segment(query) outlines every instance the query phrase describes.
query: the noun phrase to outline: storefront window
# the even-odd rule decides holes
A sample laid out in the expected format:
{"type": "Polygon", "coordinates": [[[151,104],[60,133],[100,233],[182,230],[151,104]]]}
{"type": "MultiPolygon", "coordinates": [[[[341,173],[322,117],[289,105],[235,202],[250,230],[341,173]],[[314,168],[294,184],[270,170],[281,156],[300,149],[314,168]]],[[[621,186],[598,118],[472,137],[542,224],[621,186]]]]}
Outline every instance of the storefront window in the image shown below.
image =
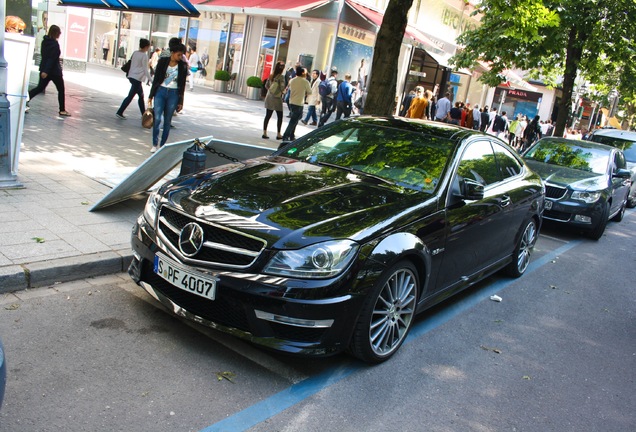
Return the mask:
{"type": "MultiPolygon", "coordinates": [[[[266,22],[262,37],[257,71],[257,75],[260,76],[263,81],[267,80],[273,70],[274,60],[276,55],[276,41],[278,30],[278,26],[279,20],[275,19],[267,19],[266,22]]],[[[277,59],[281,59],[280,54],[277,59]]]]}
{"type": "Polygon", "coordinates": [[[204,68],[200,75],[205,84],[212,84],[214,77],[215,70],[223,69],[227,42],[228,30],[230,26],[231,18],[231,14],[219,13],[207,13],[196,19],[191,19],[187,43],[188,47],[196,49],[204,68]]]}

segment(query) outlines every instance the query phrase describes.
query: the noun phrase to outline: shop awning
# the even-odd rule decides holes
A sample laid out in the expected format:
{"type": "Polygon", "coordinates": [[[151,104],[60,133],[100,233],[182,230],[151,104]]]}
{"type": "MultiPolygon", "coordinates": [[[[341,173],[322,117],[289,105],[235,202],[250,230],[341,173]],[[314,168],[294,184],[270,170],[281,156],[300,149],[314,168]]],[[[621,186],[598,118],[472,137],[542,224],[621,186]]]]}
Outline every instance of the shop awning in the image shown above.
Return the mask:
{"type": "MultiPolygon", "coordinates": [[[[448,61],[452,55],[439,49],[434,42],[415,27],[411,25],[407,24],[405,31],[404,37],[412,40],[421,45],[434,60],[438,62],[440,66],[450,67],[448,61]]],[[[360,15],[373,24],[379,29],[383,20],[383,13],[370,8],[350,0],[346,0],[346,4],[360,15]]]]}
{"type": "Polygon", "coordinates": [[[337,15],[337,2],[333,0],[191,0],[191,3],[195,4],[199,10],[212,12],[244,14],[262,16],[273,16],[285,18],[312,18],[335,19],[337,15]]]}
{"type": "Polygon", "coordinates": [[[187,0],[88,0],[58,0],[58,5],[64,6],[85,7],[97,9],[105,9],[126,12],[141,12],[170,15],[198,17],[201,13],[187,0]]]}
{"type": "Polygon", "coordinates": [[[509,88],[525,90],[530,91],[537,92],[538,88],[532,85],[526,81],[519,75],[511,70],[507,69],[502,71],[501,75],[505,76],[506,82],[499,85],[501,87],[505,87],[509,88]]]}

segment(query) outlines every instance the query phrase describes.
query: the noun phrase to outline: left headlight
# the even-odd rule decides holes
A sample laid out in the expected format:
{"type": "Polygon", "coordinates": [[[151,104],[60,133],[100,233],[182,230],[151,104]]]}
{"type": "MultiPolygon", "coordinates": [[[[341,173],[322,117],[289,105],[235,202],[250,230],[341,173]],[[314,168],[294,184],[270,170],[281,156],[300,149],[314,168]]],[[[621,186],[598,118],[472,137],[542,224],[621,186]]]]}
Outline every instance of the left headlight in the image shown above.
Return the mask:
{"type": "Polygon", "coordinates": [[[573,191],[571,197],[571,198],[575,200],[579,200],[589,204],[596,202],[600,198],[601,192],[576,191],[573,191]]]}
{"type": "Polygon", "coordinates": [[[157,192],[153,192],[149,197],[146,203],[143,213],[144,217],[153,228],[155,227],[157,213],[160,197],[157,192]]]}
{"type": "Polygon", "coordinates": [[[316,244],[297,250],[291,250],[279,251],[264,268],[264,272],[270,274],[295,277],[300,278],[323,278],[332,277],[338,274],[345,269],[355,256],[358,249],[358,243],[348,240],[339,240],[320,243],[316,244]]]}

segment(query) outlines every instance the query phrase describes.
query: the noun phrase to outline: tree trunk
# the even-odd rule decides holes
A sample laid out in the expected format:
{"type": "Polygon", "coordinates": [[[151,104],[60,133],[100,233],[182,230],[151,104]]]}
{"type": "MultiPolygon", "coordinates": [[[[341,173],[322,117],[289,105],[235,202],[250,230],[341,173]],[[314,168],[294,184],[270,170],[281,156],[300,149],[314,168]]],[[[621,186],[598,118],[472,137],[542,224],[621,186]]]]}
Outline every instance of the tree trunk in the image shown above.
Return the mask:
{"type": "Polygon", "coordinates": [[[559,137],[563,137],[571,111],[572,96],[578,71],[578,66],[582,57],[582,47],[585,43],[587,38],[586,34],[578,31],[577,27],[573,27],[570,31],[566,52],[565,68],[564,72],[562,90],[562,97],[558,105],[558,113],[553,136],[559,137]]]}
{"type": "Polygon", "coordinates": [[[364,107],[364,114],[384,116],[390,116],[394,114],[397,76],[397,65],[406,26],[408,21],[407,14],[414,0],[390,0],[384,15],[384,18],[376,39],[367,96],[364,107]]]}

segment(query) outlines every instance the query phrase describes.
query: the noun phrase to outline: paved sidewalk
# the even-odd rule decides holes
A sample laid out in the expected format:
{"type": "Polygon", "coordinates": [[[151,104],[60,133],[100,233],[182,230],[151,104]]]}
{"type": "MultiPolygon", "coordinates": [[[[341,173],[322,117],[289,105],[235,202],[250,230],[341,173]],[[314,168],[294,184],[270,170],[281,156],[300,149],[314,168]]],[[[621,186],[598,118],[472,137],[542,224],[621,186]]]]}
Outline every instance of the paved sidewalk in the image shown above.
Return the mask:
{"type": "MultiPolygon", "coordinates": [[[[57,90],[50,84],[45,95],[38,96],[30,102],[31,108],[26,117],[19,160],[18,179],[26,188],[12,190],[0,189],[0,212],[3,222],[0,226],[0,293],[29,288],[51,286],[60,282],[125,271],[131,259],[129,238],[132,225],[145,204],[145,195],[92,212],[88,210],[150,155],[151,131],[140,126],[141,115],[135,98],[126,111],[127,120],[117,119],[114,114],[129,90],[129,83],[121,70],[89,65],[86,73],[65,72],[67,110],[73,115],[69,119],[57,116],[57,90]]],[[[264,110],[262,101],[250,101],[241,96],[216,93],[209,88],[195,87],[193,92],[186,90],[184,112],[173,119],[169,143],[212,135],[217,139],[276,148],[279,141],[261,139],[264,110]]],[[[299,124],[297,137],[314,129],[299,124]]],[[[275,136],[276,114],[269,124],[270,136],[275,136]]],[[[149,87],[143,87],[147,99],[149,87]]]]}

